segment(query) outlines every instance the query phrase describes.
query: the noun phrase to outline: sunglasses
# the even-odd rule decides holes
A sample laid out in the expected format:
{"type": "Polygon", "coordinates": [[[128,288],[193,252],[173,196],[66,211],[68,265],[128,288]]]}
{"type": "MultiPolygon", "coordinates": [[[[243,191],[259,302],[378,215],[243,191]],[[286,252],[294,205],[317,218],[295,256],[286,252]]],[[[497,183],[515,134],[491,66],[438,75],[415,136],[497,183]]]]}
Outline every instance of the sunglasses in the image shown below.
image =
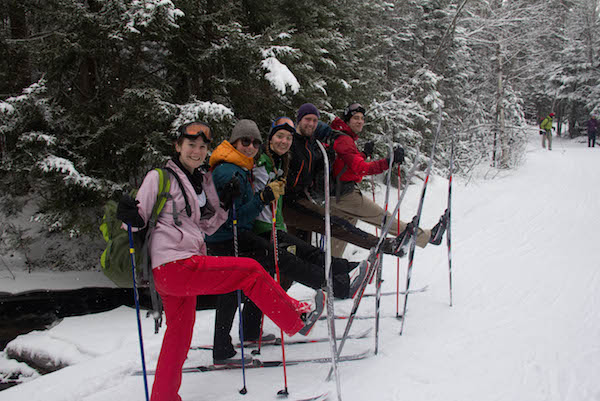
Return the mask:
{"type": "Polygon", "coordinates": [[[194,122],[187,124],[180,127],[177,138],[182,136],[186,138],[192,139],[196,139],[201,136],[205,143],[210,143],[212,139],[211,129],[208,125],[202,122],[194,122]]]}
{"type": "Polygon", "coordinates": [[[247,147],[251,145],[255,148],[258,149],[262,143],[262,141],[258,139],[254,139],[246,137],[240,139],[241,144],[245,147],[247,147]]]}

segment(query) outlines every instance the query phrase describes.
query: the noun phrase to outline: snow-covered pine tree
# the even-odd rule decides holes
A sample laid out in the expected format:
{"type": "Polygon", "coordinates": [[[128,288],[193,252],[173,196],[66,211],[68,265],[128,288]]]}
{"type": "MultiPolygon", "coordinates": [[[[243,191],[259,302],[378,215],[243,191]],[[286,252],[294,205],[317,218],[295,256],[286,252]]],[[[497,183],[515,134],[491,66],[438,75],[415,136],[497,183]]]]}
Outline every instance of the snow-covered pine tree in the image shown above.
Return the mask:
{"type": "Polygon", "coordinates": [[[554,85],[557,101],[560,105],[568,124],[568,130],[570,137],[586,134],[585,123],[592,112],[600,113],[600,71],[598,57],[600,46],[600,20],[599,16],[600,4],[599,0],[578,0],[571,3],[572,12],[565,15],[561,19],[564,24],[563,46],[557,49],[557,61],[555,70],[547,78],[554,85]]]}

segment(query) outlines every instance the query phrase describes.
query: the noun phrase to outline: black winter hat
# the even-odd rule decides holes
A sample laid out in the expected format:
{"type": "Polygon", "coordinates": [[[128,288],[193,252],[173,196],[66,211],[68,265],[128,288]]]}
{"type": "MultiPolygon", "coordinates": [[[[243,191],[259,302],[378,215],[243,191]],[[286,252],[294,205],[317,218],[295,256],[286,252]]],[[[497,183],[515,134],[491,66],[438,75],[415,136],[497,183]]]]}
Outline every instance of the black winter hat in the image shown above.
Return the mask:
{"type": "Polygon", "coordinates": [[[345,108],[344,112],[343,113],[343,118],[344,122],[348,122],[354,114],[361,112],[364,116],[366,113],[365,109],[361,104],[357,103],[352,103],[352,104],[345,108]]]}
{"type": "Polygon", "coordinates": [[[306,103],[302,105],[301,105],[297,113],[297,118],[296,123],[300,122],[304,116],[311,114],[312,114],[316,115],[318,119],[321,115],[316,107],[316,106],[311,103],[306,103]]]}

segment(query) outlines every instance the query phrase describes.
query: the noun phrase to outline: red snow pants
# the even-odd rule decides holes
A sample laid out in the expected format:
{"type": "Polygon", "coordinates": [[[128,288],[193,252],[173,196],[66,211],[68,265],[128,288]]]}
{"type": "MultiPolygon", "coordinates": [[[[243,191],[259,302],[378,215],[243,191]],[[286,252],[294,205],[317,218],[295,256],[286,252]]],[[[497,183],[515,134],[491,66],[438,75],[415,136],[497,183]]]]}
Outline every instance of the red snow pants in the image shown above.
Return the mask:
{"type": "Polygon", "coordinates": [[[153,269],[156,290],[160,294],[165,312],[166,328],[158,361],[152,390],[151,401],[181,401],[178,391],[182,380],[182,368],[191,344],[196,312],[196,295],[223,294],[240,289],[277,325],[290,336],[297,333],[304,325],[300,318],[299,301],[289,297],[258,262],[249,258],[231,257],[194,256],[189,258],[165,264],[153,269]]]}

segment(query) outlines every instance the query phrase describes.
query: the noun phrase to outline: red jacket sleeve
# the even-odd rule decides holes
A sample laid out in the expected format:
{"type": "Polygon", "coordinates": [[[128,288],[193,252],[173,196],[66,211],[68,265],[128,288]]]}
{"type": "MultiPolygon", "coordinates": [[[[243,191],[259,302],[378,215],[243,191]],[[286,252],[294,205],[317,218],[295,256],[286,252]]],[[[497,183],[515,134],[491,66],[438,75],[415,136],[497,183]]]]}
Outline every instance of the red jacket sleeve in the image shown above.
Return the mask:
{"type": "Polygon", "coordinates": [[[336,153],[336,160],[334,164],[334,174],[338,175],[345,165],[347,168],[340,177],[342,181],[351,181],[360,182],[364,176],[380,174],[388,169],[388,159],[383,159],[370,162],[366,162],[363,154],[359,152],[354,141],[350,136],[341,135],[334,141],[334,149],[336,153]]]}

